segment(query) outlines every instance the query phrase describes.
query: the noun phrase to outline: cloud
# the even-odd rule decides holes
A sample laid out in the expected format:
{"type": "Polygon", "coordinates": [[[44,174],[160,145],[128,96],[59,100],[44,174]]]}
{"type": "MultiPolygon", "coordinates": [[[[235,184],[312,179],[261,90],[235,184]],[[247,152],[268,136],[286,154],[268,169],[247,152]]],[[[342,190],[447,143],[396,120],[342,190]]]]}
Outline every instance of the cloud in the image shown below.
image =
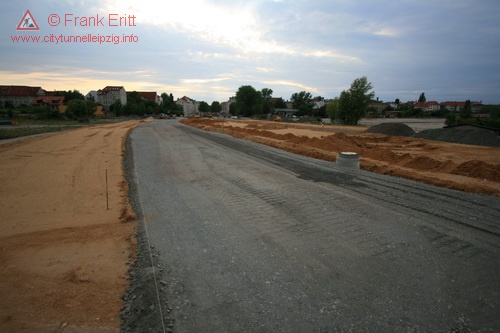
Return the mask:
{"type": "Polygon", "coordinates": [[[272,87],[275,86],[283,86],[295,88],[302,90],[300,91],[317,92],[317,88],[307,86],[297,82],[282,80],[266,80],[261,83],[263,83],[272,87]]]}
{"type": "Polygon", "coordinates": [[[103,88],[108,85],[124,85],[127,90],[141,90],[145,87],[159,86],[157,83],[148,81],[154,74],[147,71],[122,71],[118,72],[108,71],[99,71],[88,69],[78,69],[56,66],[46,66],[35,69],[32,69],[24,72],[0,70],[0,74],[4,82],[15,85],[40,85],[47,90],[66,90],[75,89],[80,90],[85,93],[91,90],[97,90],[103,88]]]}
{"type": "Polygon", "coordinates": [[[259,72],[264,73],[274,73],[278,72],[278,70],[274,68],[258,67],[254,68],[259,72]]]}
{"type": "Polygon", "coordinates": [[[182,84],[188,85],[189,84],[194,84],[198,85],[201,84],[205,84],[224,81],[231,79],[231,77],[218,77],[220,78],[203,79],[197,78],[199,79],[181,79],[180,82],[182,84]]]}
{"type": "MultiPolygon", "coordinates": [[[[302,45],[298,46],[293,43],[284,43],[271,37],[273,28],[260,17],[256,3],[238,3],[231,6],[221,6],[206,0],[196,0],[177,2],[164,2],[158,3],[154,6],[143,6],[132,0],[120,1],[113,0],[103,4],[100,10],[107,12],[113,11],[126,13],[133,12],[137,18],[138,24],[152,26],[170,33],[173,31],[183,34],[186,38],[199,40],[213,47],[231,48],[239,54],[232,57],[240,57],[249,54],[276,54],[309,57],[328,57],[341,59],[345,61],[356,60],[356,57],[326,47],[313,48],[302,45]]],[[[211,57],[218,57],[220,53],[212,53],[211,57]]]]}
{"type": "Polygon", "coordinates": [[[79,1],[69,0],[56,2],[28,0],[24,3],[5,2],[0,13],[1,38],[0,73],[3,84],[40,85],[47,89],[98,89],[110,84],[124,85],[127,90],[157,89],[161,92],[173,93],[210,101],[230,97],[241,85],[248,84],[274,89],[275,95],[289,96],[294,92],[304,90],[334,98],[357,77],[368,76],[380,98],[389,100],[404,99],[403,93],[414,99],[413,91],[429,92],[429,98],[440,100],[463,94],[463,99],[475,99],[500,103],[500,48],[497,42],[500,25],[497,13],[500,9],[498,0],[471,2],[466,0],[420,1],[414,0],[400,1],[356,2],[344,0],[327,1],[219,0],[188,0],[180,2],[162,2],[122,0],[79,1]],[[42,28],[41,34],[51,33],[78,34],[95,33],[120,35],[133,33],[139,37],[139,43],[112,45],[86,44],[30,44],[12,43],[8,36],[15,33],[15,26],[28,7],[42,28]],[[137,26],[116,28],[48,27],[46,19],[50,13],[84,15],[116,13],[135,15],[137,26]]]}

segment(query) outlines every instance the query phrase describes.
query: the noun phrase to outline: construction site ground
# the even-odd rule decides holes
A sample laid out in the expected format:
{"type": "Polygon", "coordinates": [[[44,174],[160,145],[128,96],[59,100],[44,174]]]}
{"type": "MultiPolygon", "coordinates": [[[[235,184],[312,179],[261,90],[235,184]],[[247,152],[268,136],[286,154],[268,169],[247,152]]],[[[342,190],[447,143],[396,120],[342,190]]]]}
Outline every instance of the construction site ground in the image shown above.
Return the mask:
{"type": "Polygon", "coordinates": [[[363,126],[336,126],[248,120],[231,120],[195,118],[181,120],[186,124],[207,130],[223,132],[232,136],[257,142],[302,155],[334,162],[340,152],[355,152],[359,154],[362,169],[382,174],[406,178],[452,189],[495,196],[500,196],[500,147],[489,147],[428,140],[413,137],[395,136],[363,132],[369,127],[363,126]]]}
{"type": "Polygon", "coordinates": [[[129,282],[128,266],[134,260],[135,246],[135,217],[128,204],[128,189],[122,168],[123,143],[128,131],[134,128],[140,121],[131,121],[114,124],[88,127],[0,144],[0,325],[0,332],[118,332],[120,325],[120,309],[123,305],[121,298],[129,282]]]}
{"type": "MultiPolygon", "coordinates": [[[[123,170],[124,138],[141,121],[130,121],[116,124],[92,126],[50,135],[0,144],[0,265],[0,332],[117,332],[120,328],[120,311],[124,304],[122,298],[129,283],[129,265],[134,261],[136,242],[135,234],[136,226],[134,214],[128,203],[128,189],[123,170]]],[[[257,121],[226,121],[211,119],[192,118],[183,120],[184,123],[212,131],[219,131],[240,138],[254,141],[304,155],[334,162],[339,152],[351,150],[360,154],[362,168],[374,172],[408,178],[458,190],[500,197],[500,148],[457,144],[363,132],[367,127],[342,127],[257,121]]]]}

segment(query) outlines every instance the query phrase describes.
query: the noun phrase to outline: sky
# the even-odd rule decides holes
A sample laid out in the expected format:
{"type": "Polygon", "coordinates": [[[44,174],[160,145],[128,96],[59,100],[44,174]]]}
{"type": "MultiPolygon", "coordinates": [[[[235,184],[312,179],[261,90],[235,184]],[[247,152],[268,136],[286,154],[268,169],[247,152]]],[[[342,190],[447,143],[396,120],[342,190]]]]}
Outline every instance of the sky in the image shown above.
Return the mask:
{"type": "Polygon", "coordinates": [[[0,13],[0,85],[21,85],[40,86],[46,90],[78,90],[84,94],[111,85],[124,86],[127,91],[151,91],[172,93],[176,99],[186,96],[199,101],[227,101],[243,85],[250,85],[259,90],[270,87],[274,96],[289,100],[293,93],[303,91],[329,99],[337,97],[357,78],[366,76],[380,101],[414,101],[423,91],[428,101],[481,101],[485,104],[500,104],[500,0],[328,0],[194,0],[172,1],[101,0],[19,1],[2,2],[0,13]],[[40,30],[15,30],[28,9],[40,30]],[[111,42],[59,42],[57,38],[91,35],[111,42]],[[15,42],[16,36],[41,37],[39,42],[15,42]]]}

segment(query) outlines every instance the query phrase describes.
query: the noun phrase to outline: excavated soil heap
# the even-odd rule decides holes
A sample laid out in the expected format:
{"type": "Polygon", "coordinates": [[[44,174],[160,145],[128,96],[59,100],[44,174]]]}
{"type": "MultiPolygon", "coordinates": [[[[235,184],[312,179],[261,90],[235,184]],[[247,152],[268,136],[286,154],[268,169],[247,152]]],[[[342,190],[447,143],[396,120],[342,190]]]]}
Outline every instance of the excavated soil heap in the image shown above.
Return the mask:
{"type": "MultiPolygon", "coordinates": [[[[189,118],[181,121],[186,124],[211,131],[223,132],[235,137],[250,140],[302,155],[334,162],[341,151],[351,151],[360,154],[361,168],[368,171],[411,179],[443,187],[470,192],[496,196],[500,196],[500,147],[490,147],[434,141],[412,137],[360,132],[344,133],[342,127],[309,125],[306,132],[299,124],[282,124],[264,121],[230,121],[200,118],[189,118]]],[[[410,132],[403,126],[381,126],[382,130],[394,133],[410,132]]]]}
{"type": "Polygon", "coordinates": [[[432,129],[422,131],[414,135],[414,137],[418,138],[448,142],[483,146],[500,147],[500,138],[491,130],[479,128],[468,129],[457,127],[450,127],[452,128],[432,129]]]}
{"type": "Polygon", "coordinates": [[[376,133],[394,136],[412,136],[416,133],[412,128],[407,125],[403,123],[383,123],[376,125],[369,128],[364,132],[369,133],[376,133]]]}

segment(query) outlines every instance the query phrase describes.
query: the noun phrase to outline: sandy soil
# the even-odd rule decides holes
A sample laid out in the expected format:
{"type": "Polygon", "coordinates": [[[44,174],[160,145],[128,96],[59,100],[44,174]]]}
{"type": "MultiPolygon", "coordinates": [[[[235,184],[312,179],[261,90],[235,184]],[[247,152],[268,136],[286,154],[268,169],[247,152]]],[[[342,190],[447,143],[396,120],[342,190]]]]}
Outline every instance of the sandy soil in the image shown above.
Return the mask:
{"type": "Polygon", "coordinates": [[[365,126],[346,127],[342,126],[328,126],[260,121],[226,121],[215,119],[192,118],[183,120],[184,123],[207,130],[223,132],[236,137],[251,140],[299,154],[335,162],[338,153],[345,151],[352,151],[360,154],[361,168],[374,172],[412,179],[452,189],[495,196],[500,196],[500,147],[485,147],[442,142],[406,137],[398,137],[379,134],[363,133],[365,126]]]}
{"type": "Polygon", "coordinates": [[[121,298],[129,282],[128,265],[134,260],[135,246],[135,217],[128,203],[127,186],[122,168],[123,140],[129,130],[135,127],[139,122],[132,121],[117,124],[89,127],[41,137],[0,144],[0,332],[118,332],[120,325],[120,310],[123,305],[121,298]]]}

